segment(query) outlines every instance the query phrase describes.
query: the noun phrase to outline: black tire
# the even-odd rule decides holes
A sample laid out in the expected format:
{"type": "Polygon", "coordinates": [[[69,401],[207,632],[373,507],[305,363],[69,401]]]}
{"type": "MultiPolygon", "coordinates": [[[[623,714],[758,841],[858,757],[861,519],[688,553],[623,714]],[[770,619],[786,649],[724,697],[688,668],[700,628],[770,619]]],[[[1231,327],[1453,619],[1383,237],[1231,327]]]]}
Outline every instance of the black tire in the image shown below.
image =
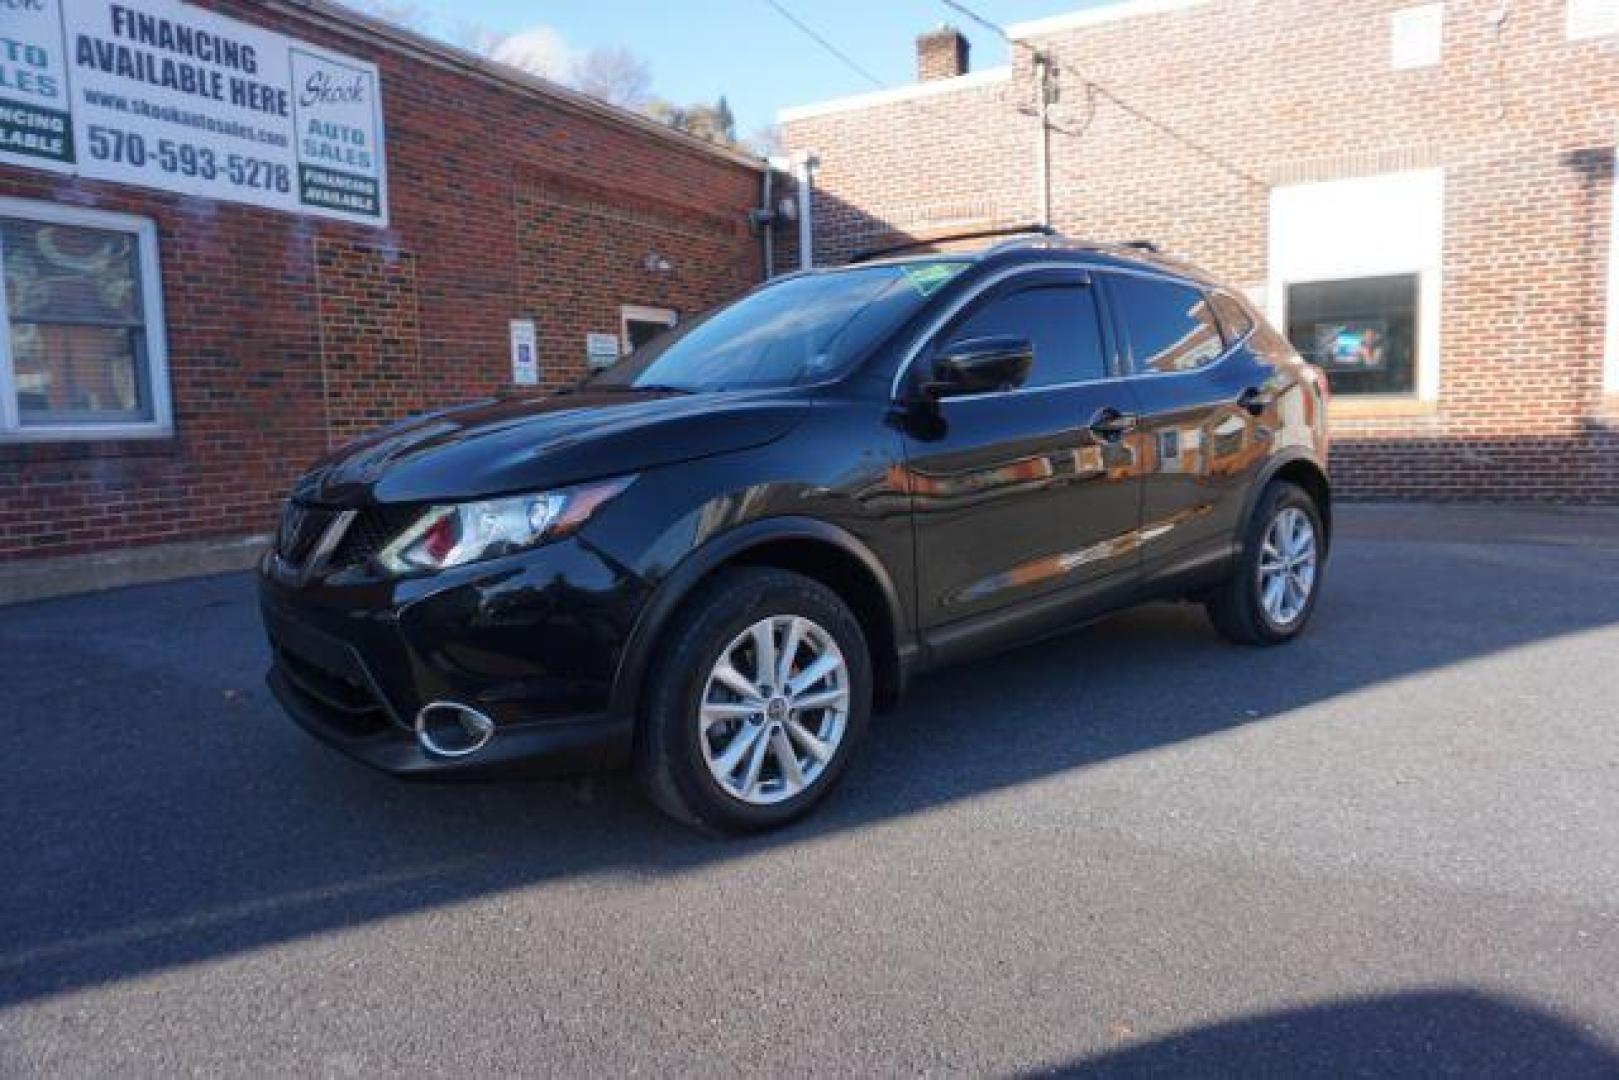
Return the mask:
{"type": "Polygon", "coordinates": [[[869,650],[860,623],[836,593],[813,579],[773,568],[741,567],[723,571],[704,584],[679,612],[663,637],[669,645],[651,672],[643,695],[634,766],[642,789],[655,805],[676,819],[711,833],[744,833],[773,829],[803,816],[827,796],[840,781],[863,736],[869,720],[873,682],[869,650]],[[832,636],[844,658],[850,702],[841,740],[820,773],[802,791],[780,802],[764,806],[746,802],[723,789],[710,770],[703,753],[698,713],[709,676],[723,652],[744,630],[776,614],[807,617],[832,636]]]}
{"type": "Polygon", "coordinates": [[[1278,645],[1294,639],[1307,628],[1321,592],[1328,543],[1319,508],[1307,490],[1287,481],[1274,481],[1262,492],[1244,529],[1240,551],[1232,577],[1205,597],[1204,603],[1212,624],[1221,635],[1235,643],[1251,645],[1278,645]],[[1288,623],[1279,623],[1268,614],[1262,601],[1259,566],[1265,534],[1278,516],[1290,508],[1304,512],[1314,530],[1316,557],[1313,581],[1302,611],[1288,623]]]}

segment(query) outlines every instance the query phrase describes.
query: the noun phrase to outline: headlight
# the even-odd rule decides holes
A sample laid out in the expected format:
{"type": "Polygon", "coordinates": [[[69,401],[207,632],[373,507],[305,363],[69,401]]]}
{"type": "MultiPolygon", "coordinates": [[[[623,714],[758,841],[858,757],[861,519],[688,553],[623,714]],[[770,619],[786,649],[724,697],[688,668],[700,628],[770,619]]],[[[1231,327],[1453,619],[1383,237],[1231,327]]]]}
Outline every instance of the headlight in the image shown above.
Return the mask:
{"type": "Polygon", "coordinates": [[[441,570],[526,549],[576,531],[604,504],[627,488],[635,477],[626,477],[547,492],[431,507],[378,553],[378,562],[392,573],[441,570]]]}

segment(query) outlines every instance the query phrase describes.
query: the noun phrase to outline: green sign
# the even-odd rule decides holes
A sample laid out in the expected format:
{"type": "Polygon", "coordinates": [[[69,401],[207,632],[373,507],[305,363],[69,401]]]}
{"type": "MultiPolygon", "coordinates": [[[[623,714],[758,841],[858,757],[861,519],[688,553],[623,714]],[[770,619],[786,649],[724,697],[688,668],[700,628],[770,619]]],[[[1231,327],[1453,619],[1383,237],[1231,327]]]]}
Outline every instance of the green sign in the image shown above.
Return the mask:
{"type": "Polygon", "coordinates": [[[925,297],[932,295],[955,277],[966,267],[966,263],[954,261],[946,262],[941,261],[906,265],[903,269],[906,278],[920,296],[925,297]]]}

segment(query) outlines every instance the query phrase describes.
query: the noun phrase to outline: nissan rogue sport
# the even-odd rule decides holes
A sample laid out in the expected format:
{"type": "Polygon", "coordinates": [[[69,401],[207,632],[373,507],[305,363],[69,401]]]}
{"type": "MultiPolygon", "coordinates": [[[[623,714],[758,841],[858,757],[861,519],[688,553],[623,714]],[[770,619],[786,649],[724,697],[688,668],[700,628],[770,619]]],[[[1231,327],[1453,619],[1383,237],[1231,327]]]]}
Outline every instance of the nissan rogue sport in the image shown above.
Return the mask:
{"type": "Polygon", "coordinates": [[[1030,640],[1145,600],[1195,599],[1226,638],[1258,646],[1285,642],[1304,630],[1319,595],[1330,530],[1325,381],[1238,293],[1152,251],[1031,235],[969,253],[885,258],[779,278],[653,341],[568,391],[483,402],[412,419],[345,447],[297,481],[260,574],[262,610],[274,656],[269,685],[296,722],[357,759],[401,776],[432,777],[554,774],[630,765],[657,806],[698,827],[731,833],[780,826],[820,802],[850,766],[873,711],[892,704],[917,673],[1030,640]]]}

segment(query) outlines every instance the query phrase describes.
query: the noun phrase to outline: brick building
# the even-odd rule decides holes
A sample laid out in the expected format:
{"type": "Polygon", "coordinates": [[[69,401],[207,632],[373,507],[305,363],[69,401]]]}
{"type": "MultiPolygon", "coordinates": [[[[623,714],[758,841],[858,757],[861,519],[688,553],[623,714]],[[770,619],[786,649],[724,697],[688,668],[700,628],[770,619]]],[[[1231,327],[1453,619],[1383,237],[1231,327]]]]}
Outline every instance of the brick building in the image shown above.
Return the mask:
{"type": "Polygon", "coordinates": [[[8,6],[0,36],[19,44],[0,55],[0,255],[6,270],[0,349],[0,598],[241,561],[272,522],[278,500],[297,473],[333,445],[416,410],[509,390],[515,381],[555,387],[615,353],[618,343],[733,296],[759,280],[763,257],[748,214],[761,200],[762,164],[555,86],[313,0],[110,3],[106,0],[30,0],[8,6]]]}
{"type": "Polygon", "coordinates": [[[1051,223],[1068,234],[1106,240],[1148,239],[1244,288],[1297,343],[1332,372],[1335,469],[1340,492],[1351,497],[1619,502],[1619,260],[1616,256],[1614,148],[1619,115],[1619,5],[1610,0],[1334,0],[1129,0],[1013,27],[1009,66],[970,72],[963,45],[948,28],[919,38],[917,85],[783,111],[787,147],[814,162],[813,251],[822,263],[895,240],[1036,221],[1047,198],[1051,223]],[[1041,97],[1050,127],[1042,141],[1041,97]]]}

